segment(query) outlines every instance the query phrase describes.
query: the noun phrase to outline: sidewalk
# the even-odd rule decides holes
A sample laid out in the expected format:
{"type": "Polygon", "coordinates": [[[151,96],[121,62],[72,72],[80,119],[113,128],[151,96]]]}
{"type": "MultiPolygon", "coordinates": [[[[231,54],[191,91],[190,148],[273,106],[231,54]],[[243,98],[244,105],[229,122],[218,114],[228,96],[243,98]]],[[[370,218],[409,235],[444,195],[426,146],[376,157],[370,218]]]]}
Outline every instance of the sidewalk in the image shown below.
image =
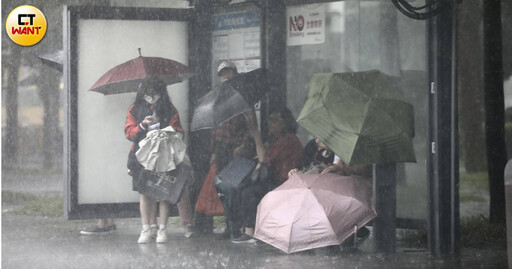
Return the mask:
{"type": "MultiPolygon", "coordinates": [[[[215,239],[213,235],[205,235],[188,239],[183,236],[184,228],[171,228],[169,242],[162,244],[139,245],[136,241],[138,237],[140,226],[139,219],[116,219],[117,230],[107,235],[80,235],[79,231],[83,227],[96,224],[94,220],[69,221],[62,218],[48,218],[36,216],[17,215],[7,210],[10,205],[3,205],[2,216],[2,268],[173,268],[318,268],[495,268],[507,268],[506,252],[501,249],[462,249],[461,254],[443,259],[433,259],[426,250],[408,247],[398,238],[396,253],[387,255],[373,252],[372,236],[362,244],[357,252],[349,253],[336,252],[325,248],[291,254],[286,254],[269,245],[258,246],[253,244],[234,244],[227,240],[221,241],[215,239]]],[[[2,190],[34,192],[53,192],[61,190],[62,179],[58,176],[23,175],[14,177],[5,172],[2,176],[2,190]]]]}
{"type": "Polygon", "coordinates": [[[212,235],[186,239],[183,235],[184,230],[175,228],[170,230],[170,240],[165,244],[155,244],[141,245],[136,243],[139,231],[139,223],[137,219],[125,219],[117,221],[118,230],[107,235],[87,236],[79,234],[79,229],[85,225],[93,225],[95,221],[69,221],[58,218],[31,217],[8,214],[2,214],[2,268],[130,268],[303,268],[506,268],[506,257],[504,251],[464,249],[459,257],[452,257],[442,260],[432,259],[425,250],[399,247],[397,253],[388,255],[372,253],[371,237],[360,247],[360,251],[353,253],[333,253],[324,248],[287,255],[271,246],[259,246],[252,244],[238,245],[226,240],[218,241],[212,235]]]}

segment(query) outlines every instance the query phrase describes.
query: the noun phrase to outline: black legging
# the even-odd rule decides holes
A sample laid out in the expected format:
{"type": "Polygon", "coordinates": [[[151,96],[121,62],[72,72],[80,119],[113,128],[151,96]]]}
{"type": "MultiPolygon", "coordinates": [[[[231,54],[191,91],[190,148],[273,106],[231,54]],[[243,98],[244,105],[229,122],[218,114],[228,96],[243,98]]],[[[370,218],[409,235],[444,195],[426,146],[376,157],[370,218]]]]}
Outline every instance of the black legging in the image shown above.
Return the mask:
{"type": "Polygon", "coordinates": [[[248,228],[254,228],[255,226],[257,211],[257,207],[259,203],[266,194],[274,189],[279,186],[282,182],[276,179],[271,181],[267,183],[258,183],[249,185],[241,190],[240,199],[241,205],[240,209],[242,225],[248,228]]]}

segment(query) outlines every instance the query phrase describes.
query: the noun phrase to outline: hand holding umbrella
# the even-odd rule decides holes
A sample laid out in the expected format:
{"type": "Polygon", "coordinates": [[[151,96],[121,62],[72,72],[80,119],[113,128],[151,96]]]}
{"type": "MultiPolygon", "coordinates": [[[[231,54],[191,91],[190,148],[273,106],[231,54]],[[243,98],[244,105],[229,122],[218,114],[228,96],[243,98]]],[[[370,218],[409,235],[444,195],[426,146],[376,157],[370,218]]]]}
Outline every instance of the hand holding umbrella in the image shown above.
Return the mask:
{"type": "Polygon", "coordinates": [[[267,80],[265,69],[257,69],[237,76],[221,84],[199,99],[192,118],[191,129],[193,131],[213,128],[230,119],[242,113],[251,109],[256,103],[260,101],[263,97],[270,89],[267,80]]]}
{"type": "Polygon", "coordinates": [[[347,165],[360,164],[402,162],[416,162],[411,138],[414,137],[414,109],[409,103],[405,102],[401,94],[394,86],[394,79],[376,70],[372,71],[331,74],[315,74],[311,80],[308,96],[297,121],[305,128],[322,141],[338,155],[347,165]]]}
{"type": "Polygon", "coordinates": [[[258,205],[258,210],[254,237],[259,239],[287,253],[295,252],[332,245],[338,245],[355,232],[354,227],[360,228],[377,216],[372,203],[370,185],[360,178],[342,176],[335,174],[329,173],[327,174],[296,174],[286,181],[280,186],[267,194],[258,205]]]}

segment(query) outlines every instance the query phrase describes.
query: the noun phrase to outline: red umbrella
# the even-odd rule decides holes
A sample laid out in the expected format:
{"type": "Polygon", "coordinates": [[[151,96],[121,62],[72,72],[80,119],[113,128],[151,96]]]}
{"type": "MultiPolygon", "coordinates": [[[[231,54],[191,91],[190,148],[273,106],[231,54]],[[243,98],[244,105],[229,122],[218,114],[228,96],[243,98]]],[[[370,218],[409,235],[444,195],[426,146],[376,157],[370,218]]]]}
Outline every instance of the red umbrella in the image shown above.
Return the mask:
{"type": "Polygon", "coordinates": [[[258,210],[254,237],[263,241],[287,253],[340,244],[356,231],[353,227],[360,228],[377,216],[372,204],[370,184],[360,177],[349,177],[331,173],[325,174],[297,174],[293,176],[276,189],[268,193],[262,200],[258,206],[258,210]]]}
{"type": "Polygon", "coordinates": [[[193,76],[194,74],[193,70],[189,67],[173,60],[157,57],[146,57],[140,56],[136,58],[116,66],[111,69],[99,78],[89,90],[99,92],[106,95],[131,92],[136,92],[141,81],[149,79],[159,79],[169,85],[181,82],[193,76]]]}

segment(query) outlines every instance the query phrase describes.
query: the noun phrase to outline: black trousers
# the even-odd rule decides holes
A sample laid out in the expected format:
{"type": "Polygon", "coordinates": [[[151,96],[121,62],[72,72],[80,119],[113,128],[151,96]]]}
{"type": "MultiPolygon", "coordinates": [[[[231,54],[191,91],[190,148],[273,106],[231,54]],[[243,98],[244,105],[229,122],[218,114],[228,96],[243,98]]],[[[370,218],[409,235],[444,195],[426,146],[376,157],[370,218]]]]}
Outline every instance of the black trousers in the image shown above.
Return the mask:
{"type": "Polygon", "coordinates": [[[257,211],[257,207],[259,203],[266,194],[279,186],[282,182],[276,179],[263,183],[259,182],[255,184],[251,184],[242,189],[240,195],[240,218],[244,227],[250,228],[254,228],[255,226],[257,211]]]}

